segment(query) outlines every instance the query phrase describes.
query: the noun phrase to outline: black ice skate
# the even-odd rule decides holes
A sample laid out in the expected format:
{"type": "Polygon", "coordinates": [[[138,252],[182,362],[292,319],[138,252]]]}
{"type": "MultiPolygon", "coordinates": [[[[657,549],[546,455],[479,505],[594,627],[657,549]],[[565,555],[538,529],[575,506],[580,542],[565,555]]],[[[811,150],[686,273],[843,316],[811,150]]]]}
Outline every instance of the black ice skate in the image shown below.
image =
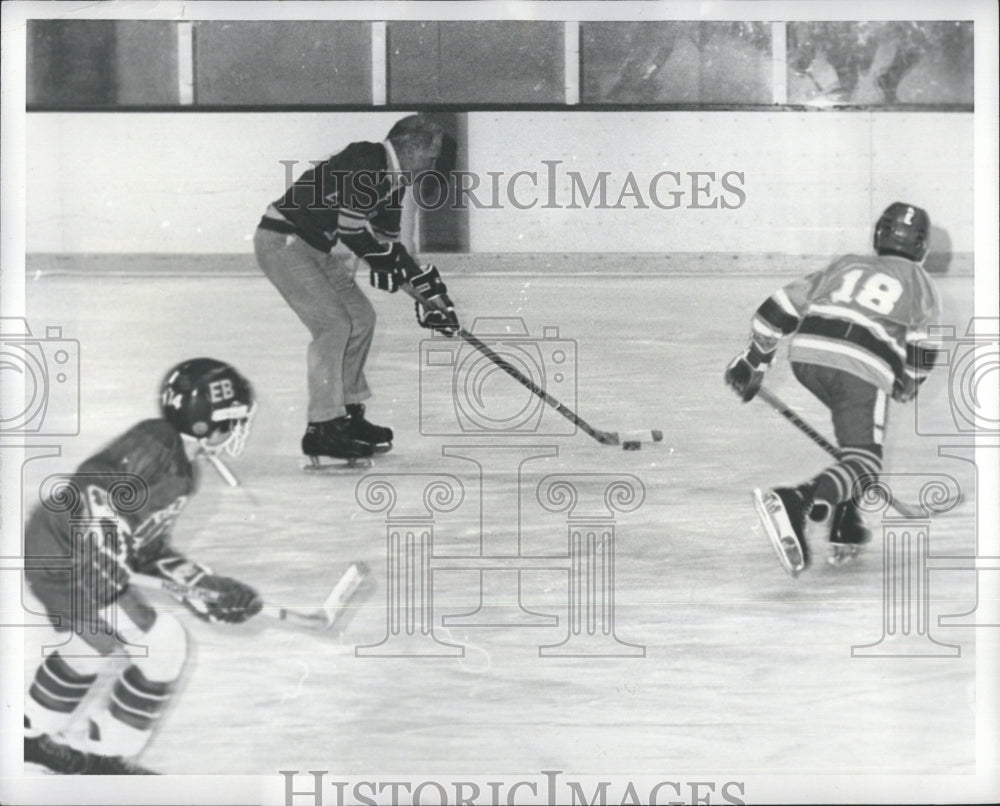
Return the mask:
{"type": "Polygon", "coordinates": [[[828,564],[834,567],[841,567],[853,563],[860,553],[862,546],[871,540],[871,533],[864,521],[856,504],[852,501],[848,501],[837,508],[830,540],[830,550],[827,560],[828,564]]]}
{"type": "Polygon", "coordinates": [[[367,466],[371,462],[366,462],[374,452],[372,445],[351,435],[351,420],[347,415],[319,423],[310,423],[301,443],[303,453],[310,458],[310,464],[305,468],[316,470],[322,469],[367,466]],[[325,464],[320,461],[320,457],[326,457],[346,460],[346,464],[325,464]]]}
{"type": "Polygon", "coordinates": [[[55,773],[71,775],[84,773],[88,765],[88,754],[57,741],[45,733],[37,737],[24,737],[24,762],[42,765],[55,773]]]}
{"type": "Polygon", "coordinates": [[[92,775],[150,775],[157,774],[141,766],[134,762],[120,756],[106,756],[95,754],[88,754],[86,767],[83,774],[92,775]]]}
{"type": "Polygon", "coordinates": [[[804,538],[804,528],[808,502],[799,488],[776,488],[762,493],[760,489],[755,489],[753,494],[755,506],[765,531],[773,546],[782,565],[789,574],[795,577],[808,566],[810,559],[807,545],[804,538]]]}
{"type": "Polygon", "coordinates": [[[346,408],[350,422],[349,434],[354,438],[371,445],[376,453],[384,453],[392,449],[393,432],[391,428],[372,424],[364,418],[365,406],[359,402],[355,404],[347,404],[346,408]]]}

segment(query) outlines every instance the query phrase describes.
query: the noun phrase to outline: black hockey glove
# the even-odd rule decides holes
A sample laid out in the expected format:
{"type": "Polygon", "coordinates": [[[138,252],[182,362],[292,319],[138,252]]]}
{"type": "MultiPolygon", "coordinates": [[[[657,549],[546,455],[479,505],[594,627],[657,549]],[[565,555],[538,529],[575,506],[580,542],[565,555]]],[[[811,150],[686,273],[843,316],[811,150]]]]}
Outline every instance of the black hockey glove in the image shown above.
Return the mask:
{"type": "Polygon", "coordinates": [[[460,325],[452,302],[447,294],[447,289],[436,267],[432,265],[420,266],[420,273],[410,279],[411,285],[428,304],[416,301],[415,312],[420,327],[439,331],[448,336],[453,336],[459,329],[460,325]]]}
{"type": "Polygon", "coordinates": [[[384,245],[385,251],[369,253],[363,256],[370,269],[370,282],[373,287],[392,293],[397,291],[401,282],[411,276],[418,275],[421,270],[402,244],[395,242],[384,245]]]}
{"type": "Polygon", "coordinates": [[[446,309],[430,309],[418,302],[414,303],[417,320],[421,327],[441,332],[450,337],[457,333],[460,327],[454,308],[445,295],[446,309]]]}
{"type": "Polygon", "coordinates": [[[756,396],[763,382],[764,374],[775,354],[774,350],[766,353],[761,350],[756,343],[751,342],[746,351],[732,360],[725,371],[725,382],[734,389],[744,402],[748,402],[756,396]]]}
{"type": "Polygon", "coordinates": [[[209,599],[205,602],[209,619],[230,623],[242,623],[261,611],[263,603],[257,592],[251,586],[232,578],[213,575],[208,575],[200,580],[197,587],[212,594],[216,594],[216,598],[209,599]]]}
{"type": "Polygon", "coordinates": [[[126,557],[123,539],[119,537],[117,524],[110,520],[103,520],[74,542],[73,567],[74,579],[85,594],[86,600],[99,609],[111,605],[128,586],[129,570],[126,564],[126,557]]]}
{"type": "Polygon", "coordinates": [[[916,377],[904,371],[903,375],[895,378],[891,397],[895,401],[902,403],[907,403],[915,398],[920,385],[926,380],[926,376],[920,377],[916,377]]]}
{"type": "Polygon", "coordinates": [[[171,556],[157,561],[156,568],[160,575],[178,584],[179,590],[173,594],[196,615],[203,620],[241,623],[261,611],[262,602],[255,590],[241,582],[230,578],[214,575],[210,569],[180,556],[171,556]]]}

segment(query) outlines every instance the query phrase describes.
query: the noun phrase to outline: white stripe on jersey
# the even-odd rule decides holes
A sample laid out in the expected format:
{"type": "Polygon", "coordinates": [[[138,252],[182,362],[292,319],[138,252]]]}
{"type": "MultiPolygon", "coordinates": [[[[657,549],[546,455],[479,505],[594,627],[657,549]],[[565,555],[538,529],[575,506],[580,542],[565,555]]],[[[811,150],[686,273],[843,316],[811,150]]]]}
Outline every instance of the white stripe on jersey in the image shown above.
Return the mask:
{"type": "Polygon", "coordinates": [[[799,334],[795,336],[792,348],[798,347],[831,353],[837,353],[858,361],[872,368],[891,388],[895,379],[894,373],[887,363],[868,352],[843,341],[799,334]]]}
{"type": "Polygon", "coordinates": [[[783,288],[777,290],[772,296],[782,309],[783,309],[790,315],[797,319],[801,318],[801,314],[799,312],[791,302],[783,288]]]}
{"type": "Polygon", "coordinates": [[[808,312],[830,317],[848,319],[873,331],[881,340],[885,342],[898,354],[905,359],[905,350],[899,346],[895,338],[886,331],[883,325],[856,310],[842,306],[832,305],[812,304],[808,312]]]}
{"type": "Polygon", "coordinates": [[[752,329],[762,335],[772,339],[779,339],[783,337],[784,333],[780,330],[774,328],[769,325],[763,320],[759,316],[755,316],[752,321],[752,329]]]}
{"type": "Polygon", "coordinates": [[[888,405],[888,399],[885,393],[880,389],[877,394],[874,415],[874,431],[876,443],[880,445],[883,443],[888,405]]]}

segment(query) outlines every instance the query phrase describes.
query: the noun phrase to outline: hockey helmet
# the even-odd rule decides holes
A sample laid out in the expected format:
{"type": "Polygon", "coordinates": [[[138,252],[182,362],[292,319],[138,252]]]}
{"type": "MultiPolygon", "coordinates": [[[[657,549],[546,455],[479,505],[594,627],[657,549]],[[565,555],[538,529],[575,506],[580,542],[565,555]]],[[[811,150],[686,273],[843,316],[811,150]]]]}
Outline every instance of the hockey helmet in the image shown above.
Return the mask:
{"type": "Polygon", "coordinates": [[[242,452],[249,432],[250,423],[255,407],[254,393],[248,380],[229,364],[212,358],[195,358],[183,362],[170,369],[162,383],[160,397],[161,413],[168,423],[181,433],[196,438],[206,450],[217,452],[223,449],[233,457],[242,452]]]}
{"type": "Polygon", "coordinates": [[[926,211],[916,206],[900,202],[894,202],[884,211],[876,224],[873,241],[875,251],[880,255],[896,255],[918,262],[922,261],[927,252],[929,244],[930,220],[926,211]]]}

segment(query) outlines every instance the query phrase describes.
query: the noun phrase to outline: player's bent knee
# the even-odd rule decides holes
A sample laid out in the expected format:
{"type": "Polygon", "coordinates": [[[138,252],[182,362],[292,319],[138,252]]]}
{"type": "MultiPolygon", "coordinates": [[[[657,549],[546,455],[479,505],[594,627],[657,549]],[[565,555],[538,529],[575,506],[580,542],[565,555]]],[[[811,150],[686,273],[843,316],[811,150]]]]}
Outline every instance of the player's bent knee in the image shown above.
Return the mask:
{"type": "Polygon", "coordinates": [[[172,615],[158,612],[156,621],[144,636],[144,641],[148,648],[147,656],[133,658],[133,662],[149,680],[162,682],[173,681],[179,677],[187,656],[187,637],[185,629],[179,620],[172,615]]]}

